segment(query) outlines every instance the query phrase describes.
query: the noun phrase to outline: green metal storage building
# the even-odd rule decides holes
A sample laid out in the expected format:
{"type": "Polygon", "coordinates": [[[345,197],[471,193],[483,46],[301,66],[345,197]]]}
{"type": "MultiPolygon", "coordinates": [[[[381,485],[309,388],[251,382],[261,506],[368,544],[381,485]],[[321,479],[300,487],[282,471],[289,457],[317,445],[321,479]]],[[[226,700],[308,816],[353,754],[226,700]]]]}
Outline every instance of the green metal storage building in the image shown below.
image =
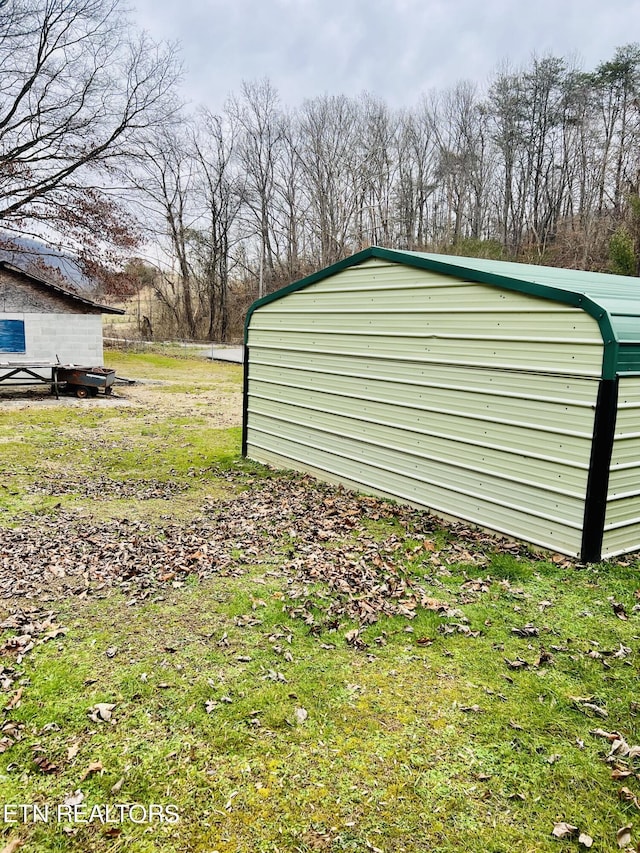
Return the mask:
{"type": "Polygon", "coordinates": [[[640,282],[634,278],[495,261],[401,251],[372,247],[255,302],[248,312],[245,330],[245,390],[243,452],[249,458],[279,467],[308,472],[321,479],[392,498],[472,523],[590,562],[640,549],[640,282]]]}

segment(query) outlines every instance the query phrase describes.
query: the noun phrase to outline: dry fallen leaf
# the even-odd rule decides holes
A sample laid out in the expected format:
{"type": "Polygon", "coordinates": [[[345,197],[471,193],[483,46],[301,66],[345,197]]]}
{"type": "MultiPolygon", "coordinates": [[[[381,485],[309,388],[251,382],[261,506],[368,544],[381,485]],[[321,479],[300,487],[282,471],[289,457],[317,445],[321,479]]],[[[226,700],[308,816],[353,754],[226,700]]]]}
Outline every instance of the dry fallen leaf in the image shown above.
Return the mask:
{"type": "Polygon", "coordinates": [[[557,822],[554,826],[552,833],[555,837],[561,839],[574,837],[579,832],[578,827],[565,822],[557,822]]]}
{"type": "Polygon", "coordinates": [[[94,722],[108,722],[112,720],[112,711],[116,708],[116,703],[98,703],[88,710],[89,718],[94,722]]]}
{"type": "Polygon", "coordinates": [[[22,696],[24,688],[20,687],[4,708],[6,711],[12,710],[20,706],[22,696]]]}
{"type": "Polygon", "coordinates": [[[449,609],[449,603],[437,599],[424,596],[421,600],[421,605],[426,609],[433,611],[441,611],[449,609]]]}
{"type": "Polygon", "coordinates": [[[625,770],[619,768],[615,768],[611,773],[611,778],[617,781],[623,780],[633,775],[633,771],[625,769],[625,770]]]}
{"type": "Polygon", "coordinates": [[[67,760],[71,761],[76,757],[80,749],[80,743],[77,741],[72,744],[72,745],[68,747],[67,754],[67,760]]]}
{"type": "Polygon", "coordinates": [[[593,703],[584,703],[582,707],[593,712],[593,713],[602,718],[608,718],[608,711],[605,709],[593,703]]]}
{"type": "Polygon", "coordinates": [[[622,849],[628,846],[631,842],[631,837],[632,823],[619,829],[616,834],[616,837],[619,848],[622,849]]]}
{"type": "Polygon", "coordinates": [[[587,848],[591,848],[593,844],[593,838],[585,833],[580,833],[578,840],[579,844],[587,848]]]}
{"type": "Polygon", "coordinates": [[[308,717],[308,713],[306,709],[301,707],[295,709],[295,716],[297,724],[303,724],[308,717]]]}
{"type": "Polygon", "coordinates": [[[81,782],[88,778],[92,774],[103,770],[103,764],[99,761],[91,762],[86,769],[80,779],[81,782]]]}
{"type": "Polygon", "coordinates": [[[617,617],[625,622],[628,618],[625,608],[623,604],[615,601],[616,600],[611,600],[612,609],[617,617]]]}
{"type": "Polygon", "coordinates": [[[109,838],[116,838],[122,834],[122,829],[118,827],[110,827],[109,829],[105,830],[104,835],[109,838]]]}
{"type": "Polygon", "coordinates": [[[591,701],[592,697],[579,697],[571,696],[570,698],[576,705],[585,710],[591,711],[594,714],[602,718],[608,718],[608,711],[600,706],[591,701]]]}
{"type": "Polygon", "coordinates": [[[15,838],[8,842],[2,849],[0,853],[13,853],[20,848],[24,844],[23,840],[19,838],[15,838]]]}
{"type": "Polygon", "coordinates": [[[553,656],[542,646],[537,660],[534,665],[537,669],[544,664],[549,664],[553,663],[553,656]]]}
{"type": "Polygon", "coordinates": [[[607,739],[611,741],[615,741],[621,739],[621,735],[617,732],[608,732],[600,728],[595,729],[590,731],[590,734],[597,737],[601,737],[607,739]]]}
{"type": "Polygon", "coordinates": [[[111,787],[110,792],[113,794],[118,794],[121,789],[124,783],[125,779],[124,777],[120,777],[120,779],[111,787]]]}
{"type": "Polygon", "coordinates": [[[41,772],[46,773],[55,773],[58,769],[58,765],[49,760],[45,755],[39,755],[34,758],[34,762],[41,772]]]}
{"type": "Polygon", "coordinates": [[[512,628],[511,633],[521,637],[531,637],[538,636],[540,632],[539,628],[530,623],[520,628],[512,628]]]}
{"type": "Polygon", "coordinates": [[[64,804],[70,806],[76,806],[81,804],[84,800],[84,795],[81,790],[77,789],[73,794],[67,796],[64,800],[64,804]]]}
{"type": "Polygon", "coordinates": [[[529,666],[528,662],[520,658],[515,658],[517,659],[512,660],[505,658],[505,662],[510,669],[518,669],[525,668],[529,666]]]}
{"type": "Polygon", "coordinates": [[[617,659],[624,659],[632,654],[632,649],[621,644],[620,645],[619,649],[613,653],[613,657],[617,659]]]}
{"type": "Polygon", "coordinates": [[[626,741],[622,738],[618,738],[612,742],[609,754],[611,756],[616,755],[625,757],[629,754],[630,748],[626,741]]]}

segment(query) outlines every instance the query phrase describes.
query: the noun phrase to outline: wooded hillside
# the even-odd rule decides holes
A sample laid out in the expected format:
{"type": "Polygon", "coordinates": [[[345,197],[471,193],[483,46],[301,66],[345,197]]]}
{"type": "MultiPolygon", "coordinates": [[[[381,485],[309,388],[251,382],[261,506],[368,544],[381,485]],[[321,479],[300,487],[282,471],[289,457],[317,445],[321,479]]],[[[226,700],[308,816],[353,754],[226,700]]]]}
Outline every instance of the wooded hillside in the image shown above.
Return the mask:
{"type": "Polygon", "coordinates": [[[333,94],[305,101],[299,108],[288,110],[269,81],[248,83],[228,101],[222,116],[202,111],[178,132],[168,132],[148,153],[138,186],[163,223],[154,238],[163,240],[174,265],[171,275],[155,276],[155,288],[172,323],[189,337],[225,338],[238,321],[238,298],[241,304],[370,244],[504,258],[637,275],[640,243],[640,45],[619,48],[612,59],[587,72],[554,57],[534,58],[524,69],[501,68],[483,93],[474,83],[461,82],[448,91],[428,93],[413,110],[395,110],[366,92],[356,99],[333,94]],[[237,306],[229,318],[229,299],[237,306]]]}
{"type": "MultiPolygon", "coordinates": [[[[355,97],[327,94],[288,108],[269,80],[246,82],[218,114],[181,105],[176,91],[182,69],[175,46],[158,45],[132,27],[122,0],[0,0],[0,250],[27,252],[28,240],[42,241],[54,252],[79,258],[80,269],[115,295],[137,294],[144,285],[154,295],[147,310],[137,310],[137,324],[146,335],[222,339],[238,332],[246,305],[259,296],[371,244],[514,259],[638,275],[640,253],[640,44],[625,45],[591,71],[557,57],[533,58],[525,68],[500,67],[483,89],[469,81],[426,94],[413,109],[395,109],[368,92],[355,97]]],[[[47,263],[44,252],[36,252],[29,265],[47,263]]]]}

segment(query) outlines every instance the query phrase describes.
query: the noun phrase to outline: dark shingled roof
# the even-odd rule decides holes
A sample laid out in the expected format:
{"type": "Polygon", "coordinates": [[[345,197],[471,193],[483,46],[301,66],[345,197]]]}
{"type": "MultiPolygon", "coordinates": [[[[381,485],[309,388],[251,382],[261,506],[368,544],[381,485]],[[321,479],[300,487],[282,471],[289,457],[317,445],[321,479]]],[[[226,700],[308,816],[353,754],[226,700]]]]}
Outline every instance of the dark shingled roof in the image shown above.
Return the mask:
{"type": "Polygon", "coordinates": [[[45,279],[25,271],[6,261],[0,261],[0,268],[20,275],[42,288],[63,296],[87,307],[98,309],[103,313],[110,314],[124,314],[125,311],[114,307],[102,305],[58,284],[55,284],[45,279]]]}

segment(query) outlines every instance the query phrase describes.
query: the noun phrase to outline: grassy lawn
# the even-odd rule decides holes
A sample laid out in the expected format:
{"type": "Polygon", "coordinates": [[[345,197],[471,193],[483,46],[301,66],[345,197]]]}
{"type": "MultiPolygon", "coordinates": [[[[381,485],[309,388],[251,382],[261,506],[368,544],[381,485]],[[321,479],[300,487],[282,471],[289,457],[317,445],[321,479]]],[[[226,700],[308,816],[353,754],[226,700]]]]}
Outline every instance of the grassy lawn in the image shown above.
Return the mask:
{"type": "Polygon", "coordinates": [[[239,460],[241,369],[187,357],[113,353],[106,360],[120,375],[144,379],[144,384],[118,389],[114,399],[0,402],[0,446],[5,476],[0,486],[0,729],[0,851],[95,851],[233,853],[400,852],[636,850],[640,837],[640,688],[638,684],[640,581],[636,559],[586,567],[458,525],[441,524],[428,515],[239,460]]]}

